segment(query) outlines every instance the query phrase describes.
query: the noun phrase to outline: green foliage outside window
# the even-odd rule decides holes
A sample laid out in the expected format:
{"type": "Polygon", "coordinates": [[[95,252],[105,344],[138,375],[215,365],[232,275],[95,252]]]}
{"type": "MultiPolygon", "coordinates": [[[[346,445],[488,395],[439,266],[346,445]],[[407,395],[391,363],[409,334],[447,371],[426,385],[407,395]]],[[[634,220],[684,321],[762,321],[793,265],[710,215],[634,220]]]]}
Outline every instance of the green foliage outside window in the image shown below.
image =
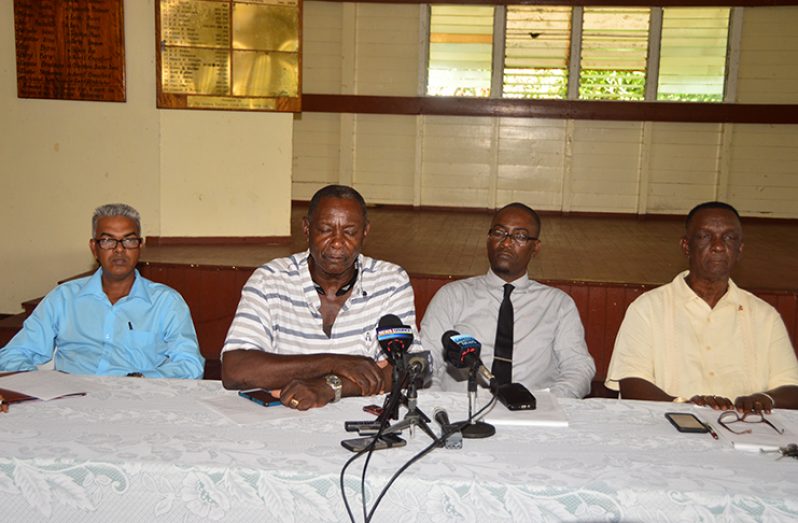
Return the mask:
{"type": "Polygon", "coordinates": [[[657,99],[661,101],[697,102],[716,103],[723,101],[723,96],[719,94],[664,94],[660,93],[657,99]]]}
{"type": "Polygon", "coordinates": [[[503,92],[504,98],[551,99],[562,99],[566,97],[567,93],[568,71],[560,69],[505,69],[503,92]]]}
{"type": "Polygon", "coordinates": [[[627,101],[644,100],[646,79],[644,71],[604,70],[588,70],[581,70],[580,79],[579,98],[587,100],[620,100],[627,101]]]}

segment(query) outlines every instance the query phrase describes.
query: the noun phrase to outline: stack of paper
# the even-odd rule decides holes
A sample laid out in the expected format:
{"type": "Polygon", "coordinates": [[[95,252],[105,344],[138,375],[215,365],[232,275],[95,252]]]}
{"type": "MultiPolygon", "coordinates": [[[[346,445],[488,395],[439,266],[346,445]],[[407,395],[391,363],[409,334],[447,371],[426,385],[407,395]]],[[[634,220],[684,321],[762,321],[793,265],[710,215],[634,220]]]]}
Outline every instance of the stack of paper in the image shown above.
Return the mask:
{"type": "Polygon", "coordinates": [[[41,371],[21,372],[0,377],[0,395],[4,396],[4,401],[11,403],[33,399],[48,400],[75,395],[81,395],[103,388],[98,384],[89,383],[81,377],[52,370],[41,371]]]}

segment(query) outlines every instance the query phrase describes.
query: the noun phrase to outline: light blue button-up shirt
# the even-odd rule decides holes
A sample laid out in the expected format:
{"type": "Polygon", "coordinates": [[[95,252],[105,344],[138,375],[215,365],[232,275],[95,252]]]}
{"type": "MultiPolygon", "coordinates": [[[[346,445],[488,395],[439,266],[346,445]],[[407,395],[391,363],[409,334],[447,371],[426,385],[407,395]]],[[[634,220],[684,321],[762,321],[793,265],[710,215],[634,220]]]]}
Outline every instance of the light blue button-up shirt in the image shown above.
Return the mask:
{"type": "Polygon", "coordinates": [[[107,375],[126,375],[132,372],[141,372],[145,377],[198,378],[203,376],[204,360],[199,351],[196,334],[188,307],[178,292],[164,285],[147,280],[136,271],[133,285],[129,294],[112,305],[102,288],[102,269],[98,269],[92,276],[70,281],[58,286],[47,295],[24,323],[23,328],[0,352],[0,371],[32,370],[53,359],[57,370],[78,374],[107,375]]]}

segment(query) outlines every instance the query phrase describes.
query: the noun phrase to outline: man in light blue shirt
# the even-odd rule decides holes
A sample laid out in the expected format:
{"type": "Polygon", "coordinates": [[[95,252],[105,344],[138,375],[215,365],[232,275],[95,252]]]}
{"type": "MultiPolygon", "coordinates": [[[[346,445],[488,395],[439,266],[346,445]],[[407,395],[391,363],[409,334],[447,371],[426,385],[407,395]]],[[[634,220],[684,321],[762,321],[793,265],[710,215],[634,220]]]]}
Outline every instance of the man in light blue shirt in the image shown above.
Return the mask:
{"type": "Polygon", "coordinates": [[[142,243],[139,213],[130,206],[122,204],[107,204],[96,209],[92,220],[93,236],[88,245],[101,267],[91,276],[72,280],[57,287],[44,298],[24,324],[22,329],[0,352],[0,370],[7,371],[31,370],[53,359],[56,369],[70,373],[99,375],[178,378],[202,378],[204,366],[189,309],[179,293],[164,285],[143,278],[136,269],[142,243]]]}

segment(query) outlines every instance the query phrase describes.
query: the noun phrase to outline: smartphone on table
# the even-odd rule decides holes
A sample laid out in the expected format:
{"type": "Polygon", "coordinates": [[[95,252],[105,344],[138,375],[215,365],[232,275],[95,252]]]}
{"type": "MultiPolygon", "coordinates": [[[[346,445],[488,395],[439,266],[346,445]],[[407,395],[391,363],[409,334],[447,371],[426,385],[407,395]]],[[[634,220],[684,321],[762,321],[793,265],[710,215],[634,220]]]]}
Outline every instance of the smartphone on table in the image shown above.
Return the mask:
{"type": "MultiPolygon", "coordinates": [[[[384,434],[378,438],[374,446],[374,450],[379,450],[389,448],[406,446],[407,441],[395,434],[384,434]]],[[[366,449],[371,444],[374,439],[373,435],[364,437],[349,439],[341,441],[342,446],[353,452],[360,452],[366,449]]]]}
{"type": "Polygon", "coordinates": [[[507,383],[509,384],[500,385],[497,392],[499,401],[506,406],[508,410],[532,410],[536,409],[536,399],[526,387],[520,383],[507,383]]]}
{"type": "Polygon", "coordinates": [[[665,414],[665,416],[669,421],[679,432],[694,433],[705,433],[709,432],[709,428],[693,414],[689,413],[684,413],[670,412],[665,414]]]}
{"type": "Polygon", "coordinates": [[[244,398],[248,399],[265,407],[268,407],[282,405],[279,399],[274,396],[267,389],[253,389],[249,390],[243,390],[238,392],[238,395],[244,398]]]}

